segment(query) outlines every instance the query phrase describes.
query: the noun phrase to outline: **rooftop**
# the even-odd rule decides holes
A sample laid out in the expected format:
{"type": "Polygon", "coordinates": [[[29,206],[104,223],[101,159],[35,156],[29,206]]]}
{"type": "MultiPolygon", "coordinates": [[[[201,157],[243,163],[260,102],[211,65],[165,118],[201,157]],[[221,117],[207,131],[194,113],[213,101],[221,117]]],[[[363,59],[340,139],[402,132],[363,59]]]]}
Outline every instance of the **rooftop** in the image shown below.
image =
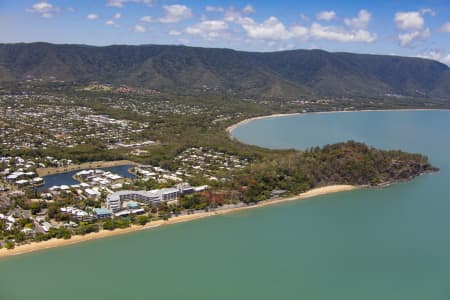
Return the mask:
{"type": "Polygon", "coordinates": [[[112,211],[108,209],[104,208],[94,208],[93,210],[96,215],[103,215],[112,214],[112,211]]]}

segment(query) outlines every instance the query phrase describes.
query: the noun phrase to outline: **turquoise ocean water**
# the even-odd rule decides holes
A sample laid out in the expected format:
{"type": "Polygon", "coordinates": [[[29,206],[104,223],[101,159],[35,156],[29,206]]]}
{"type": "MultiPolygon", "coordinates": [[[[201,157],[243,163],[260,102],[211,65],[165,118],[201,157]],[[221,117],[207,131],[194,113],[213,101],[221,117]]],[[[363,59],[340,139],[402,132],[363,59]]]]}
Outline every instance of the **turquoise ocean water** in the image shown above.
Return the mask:
{"type": "Polygon", "coordinates": [[[395,112],[370,112],[303,115],[254,121],[236,129],[233,133],[241,141],[273,148],[302,148],[352,139],[385,149],[399,149],[427,154],[432,163],[441,168],[439,173],[422,176],[411,182],[395,185],[385,189],[353,191],[292,202],[134,233],[0,260],[0,300],[105,299],[342,299],[418,300],[450,299],[450,111],[399,111],[395,112]]]}

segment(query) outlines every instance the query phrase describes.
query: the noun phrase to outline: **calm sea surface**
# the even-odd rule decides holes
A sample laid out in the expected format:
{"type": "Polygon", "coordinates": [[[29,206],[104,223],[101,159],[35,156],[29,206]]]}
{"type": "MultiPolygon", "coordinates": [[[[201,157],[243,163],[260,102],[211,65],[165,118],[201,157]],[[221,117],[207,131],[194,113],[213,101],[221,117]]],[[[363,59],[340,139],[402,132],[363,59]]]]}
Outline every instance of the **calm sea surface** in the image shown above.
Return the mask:
{"type": "Polygon", "coordinates": [[[302,148],[352,139],[385,149],[400,149],[426,154],[441,171],[436,174],[423,176],[411,182],[376,190],[361,190],[331,195],[200,220],[16,257],[0,260],[0,300],[105,299],[272,299],[416,300],[450,299],[450,111],[404,111],[399,112],[371,112],[304,115],[254,121],[235,130],[234,135],[242,141],[272,148],[302,148]]]}

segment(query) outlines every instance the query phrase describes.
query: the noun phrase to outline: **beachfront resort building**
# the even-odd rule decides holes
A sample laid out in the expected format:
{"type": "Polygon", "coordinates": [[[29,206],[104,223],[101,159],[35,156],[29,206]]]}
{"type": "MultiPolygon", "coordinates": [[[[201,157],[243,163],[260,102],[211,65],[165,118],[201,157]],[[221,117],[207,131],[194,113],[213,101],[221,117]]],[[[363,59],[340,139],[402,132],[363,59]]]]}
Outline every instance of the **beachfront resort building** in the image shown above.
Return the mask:
{"type": "Polygon", "coordinates": [[[106,208],[112,211],[119,211],[121,208],[121,200],[119,195],[116,195],[121,192],[116,192],[118,193],[114,193],[107,196],[106,201],[106,208]]]}
{"type": "Polygon", "coordinates": [[[157,205],[163,202],[168,202],[177,200],[179,196],[198,192],[202,192],[208,189],[207,185],[195,187],[191,187],[188,183],[180,183],[176,187],[157,189],[148,191],[142,190],[134,191],[136,190],[124,190],[113,192],[106,197],[106,207],[114,212],[121,210],[122,206],[122,202],[127,202],[127,209],[136,209],[140,206],[135,201],[151,205],[157,205]]]}
{"type": "Polygon", "coordinates": [[[107,196],[106,200],[106,204],[107,208],[113,211],[117,211],[120,210],[122,201],[137,201],[155,205],[161,202],[165,202],[175,200],[177,199],[179,194],[179,190],[175,188],[165,188],[163,189],[147,191],[135,191],[125,190],[112,193],[107,196]]]}

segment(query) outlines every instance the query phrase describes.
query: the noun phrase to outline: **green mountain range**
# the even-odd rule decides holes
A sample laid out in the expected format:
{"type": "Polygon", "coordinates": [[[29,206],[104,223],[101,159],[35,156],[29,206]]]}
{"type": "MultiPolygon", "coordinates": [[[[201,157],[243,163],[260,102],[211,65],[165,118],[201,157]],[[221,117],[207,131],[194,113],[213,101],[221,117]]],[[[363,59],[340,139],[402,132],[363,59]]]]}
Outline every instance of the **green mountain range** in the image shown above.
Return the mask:
{"type": "Polygon", "coordinates": [[[131,46],[119,45],[100,47],[81,45],[60,45],[43,43],[0,44],[0,84],[28,80],[39,80],[43,82],[58,80],[68,82],[85,83],[93,81],[118,85],[126,85],[182,93],[192,93],[204,91],[223,92],[246,96],[269,97],[384,97],[388,96],[450,99],[450,70],[447,65],[427,59],[393,56],[344,53],[332,53],[320,50],[297,50],[265,53],[236,51],[227,49],[204,48],[180,46],[150,45],[131,46]]]}

